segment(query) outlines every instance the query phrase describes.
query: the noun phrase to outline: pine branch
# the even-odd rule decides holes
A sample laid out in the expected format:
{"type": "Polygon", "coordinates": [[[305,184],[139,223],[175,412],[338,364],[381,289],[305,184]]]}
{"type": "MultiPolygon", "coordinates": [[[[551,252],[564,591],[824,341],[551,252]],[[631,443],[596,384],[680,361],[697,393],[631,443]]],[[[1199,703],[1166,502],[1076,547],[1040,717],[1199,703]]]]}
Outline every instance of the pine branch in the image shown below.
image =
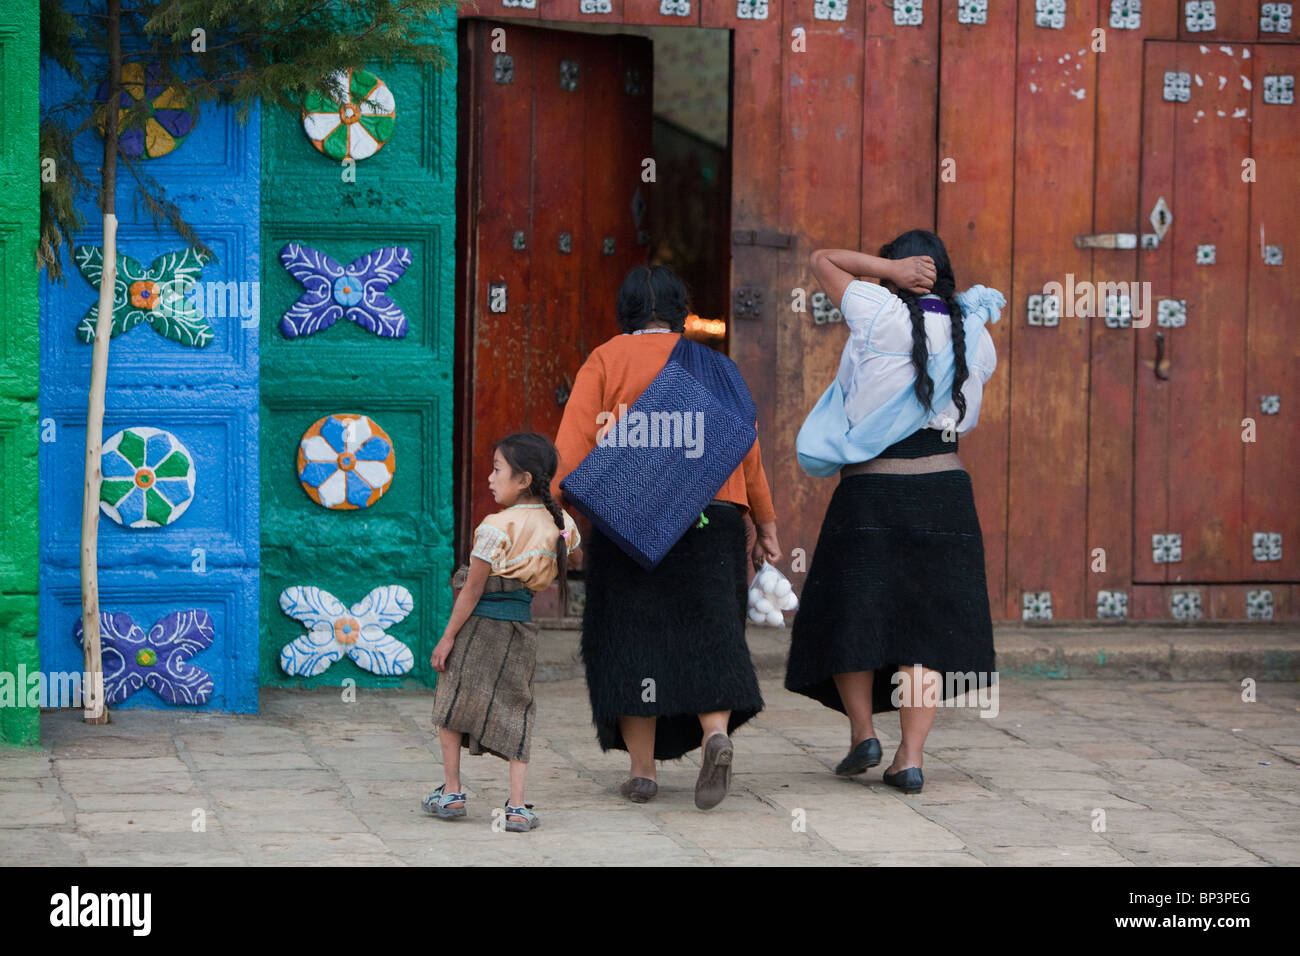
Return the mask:
{"type": "MultiPolygon", "coordinates": [[[[235,107],[238,120],[245,123],[259,102],[297,114],[312,92],[339,99],[349,94],[334,77],[340,70],[407,62],[441,71],[449,65],[437,42],[442,16],[457,0],[140,0],[121,14],[126,62],[158,62],[185,87],[190,106],[197,109],[208,103],[235,107]],[[211,40],[203,52],[190,52],[191,31],[200,27],[211,40]]],[[[41,218],[37,260],[53,279],[61,279],[60,249],[85,227],[76,201],[91,193],[102,192],[77,162],[71,145],[81,135],[101,126],[107,105],[94,99],[100,77],[85,77],[77,52],[88,46],[106,52],[103,14],[68,12],[58,0],[41,0],[41,59],[58,64],[81,87],[64,102],[43,107],[41,121],[41,156],[54,158],[59,172],[55,183],[42,183],[41,218]],[[75,129],[66,121],[81,115],[75,129]]],[[[119,147],[117,154],[135,179],[136,193],[158,227],[166,221],[187,243],[207,249],[178,207],[139,162],[123,155],[119,147]]],[[[149,104],[138,103],[118,113],[119,133],[142,127],[149,113],[149,104]]]]}

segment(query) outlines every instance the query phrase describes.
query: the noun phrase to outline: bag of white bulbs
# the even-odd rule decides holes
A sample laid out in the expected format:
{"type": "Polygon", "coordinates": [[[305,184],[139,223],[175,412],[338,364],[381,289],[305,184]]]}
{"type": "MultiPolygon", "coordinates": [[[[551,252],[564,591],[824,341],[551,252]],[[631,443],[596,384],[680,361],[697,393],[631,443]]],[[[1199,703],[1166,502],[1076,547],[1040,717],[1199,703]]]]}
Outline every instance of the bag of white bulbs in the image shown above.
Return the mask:
{"type": "Polygon", "coordinates": [[[755,576],[748,593],[748,619],[756,624],[780,627],[785,627],[785,620],[782,611],[797,610],[798,600],[788,579],[775,567],[765,561],[755,576]]]}

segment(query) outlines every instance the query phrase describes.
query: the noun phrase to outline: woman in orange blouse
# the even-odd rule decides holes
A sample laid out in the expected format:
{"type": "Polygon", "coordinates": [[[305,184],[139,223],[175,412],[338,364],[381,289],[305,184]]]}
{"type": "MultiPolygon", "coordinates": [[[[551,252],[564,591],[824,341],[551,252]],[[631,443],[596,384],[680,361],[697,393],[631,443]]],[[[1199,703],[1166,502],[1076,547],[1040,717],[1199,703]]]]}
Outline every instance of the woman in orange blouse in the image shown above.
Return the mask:
{"type": "MultiPolygon", "coordinates": [[[[691,527],[653,571],[645,570],[595,527],[586,543],[586,598],[582,629],[582,651],[594,721],[602,750],[622,749],[630,753],[630,774],[620,791],[634,802],[644,803],[657,793],[655,760],[676,759],[699,746],[704,749],[695,798],[701,810],[716,806],[726,795],[734,749],[729,734],[761,710],[763,703],[744,634],[747,588],[745,514],[758,528],[751,556],[755,566],[781,559],[773,509],[757,439],[748,455],[718,491],[697,525],[691,527]]],[[[616,309],[624,332],[595,349],[577,374],[555,442],[561,458],[552,493],[561,498],[560,481],[581,462],[663,368],[684,330],[688,295],[678,276],[664,266],[645,266],[630,271],[619,292],[616,309]]]]}

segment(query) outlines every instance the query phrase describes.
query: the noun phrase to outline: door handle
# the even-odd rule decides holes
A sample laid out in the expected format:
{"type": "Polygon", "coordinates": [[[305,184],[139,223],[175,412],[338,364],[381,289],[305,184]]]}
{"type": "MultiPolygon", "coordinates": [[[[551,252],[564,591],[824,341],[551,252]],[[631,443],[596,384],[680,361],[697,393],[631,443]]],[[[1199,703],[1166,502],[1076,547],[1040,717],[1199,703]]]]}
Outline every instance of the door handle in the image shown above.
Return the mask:
{"type": "Polygon", "coordinates": [[[1137,235],[1133,233],[1104,233],[1100,234],[1076,235],[1074,241],[1076,248],[1129,249],[1137,249],[1137,235]]]}
{"type": "Polygon", "coordinates": [[[1165,344],[1165,336],[1163,332],[1155,333],[1156,353],[1155,362],[1153,367],[1153,371],[1157,379],[1166,380],[1170,379],[1167,373],[1168,365],[1168,361],[1164,358],[1165,344]]]}

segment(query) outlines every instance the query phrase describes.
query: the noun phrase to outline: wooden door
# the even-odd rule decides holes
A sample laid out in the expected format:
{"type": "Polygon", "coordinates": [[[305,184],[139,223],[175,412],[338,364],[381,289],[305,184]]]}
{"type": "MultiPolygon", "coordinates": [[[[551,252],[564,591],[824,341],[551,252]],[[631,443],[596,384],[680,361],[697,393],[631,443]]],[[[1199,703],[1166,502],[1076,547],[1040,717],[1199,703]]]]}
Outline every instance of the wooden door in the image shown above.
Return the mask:
{"type": "Polygon", "coordinates": [[[1134,576],[1138,583],[1217,583],[1300,580],[1300,512],[1295,507],[1300,437],[1295,383],[1300,349],[1292,327],[1300,300],[1295,283],[1286,281],[1286,269],[1300,254],[1300,227],[1293,213],[1300,201],[1300,164],[1286,137],[1294,131],[1294,107],[1274,91],[1300,67],[1296,46],[1148,42],[1145,53],[1141,209],[1143,229],[1155,229],[1148,218],[1163,197],[1169,227],[1156,248],[1141,250],[1141,279],[1150,282],[1157,316],[1137,333],[1134,509],[1134,576]]]}
{"type": "Polygon", "coordinates": [[[496,439],[526,429],[554,438],[575,374],[592,350],[617,332],[615,294],[629,268],[647,262],[649,183],[642,180],[643,160],[652,158],[652,49],[648,38],[576,33],[470,19],[462,25],[461,160],[462,257],[458,343],[458,549],[481,516],[497,509],[486,485],[496,439]]]}

